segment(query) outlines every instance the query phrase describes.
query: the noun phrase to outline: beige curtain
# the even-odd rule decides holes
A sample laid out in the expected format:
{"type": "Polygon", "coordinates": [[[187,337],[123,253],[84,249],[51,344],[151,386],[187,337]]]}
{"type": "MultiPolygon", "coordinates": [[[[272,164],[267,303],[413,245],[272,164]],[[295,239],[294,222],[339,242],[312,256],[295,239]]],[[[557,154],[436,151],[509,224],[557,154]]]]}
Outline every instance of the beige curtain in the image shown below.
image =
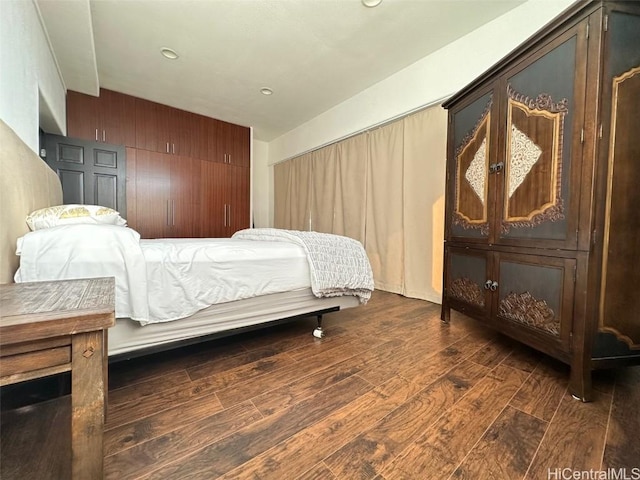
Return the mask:
{"type": "Polygon", "coordinates": [[[311,163],[312,167],[311,186],[311,197],[310,230],[319,232],[334,233],[334,218],[336,210],[336,183],[338,163],[338,144],[333,144],[329,146],[313,152],[311,163]]]}
{"type": "Polygon", "coordinates": [[[290,210],[291,178],[291,170],[292,160],[274,165],[274,228],[291,229],[290,218],[291,213],[290,210]]]}
{"type": "Polygon", "coordinates": [[[310,181],[312,168],[311,159],[311,154],[307,154],[274,166],[274,226],[277,228],[297,230],[309,230],[310,219],[311,191],[310,181]]]}
{"type": "Polygon", "coordinates": [[[275,227],[333,233],[348,236],[363,242],[372,265],[376,288],[436,302],[441,302],[445,166],[447,113],[438,105],[419,112],[374,130],[350,138],[277,165],[274,170],[275,227]]]}
{"type": "Polygon", "coordinates": [[[365,244],[365,229],[367,184],[366,180],[369,160],[368,155],[368,135],[358,135],[338,143],[338,163],[336,173],[336,192],[333,233],[350,237],[365,244]]]}
{"type": "Polygon", "coordinates": [[[410,297],[423,299],[439,303],[442,295],[443,248],[444,230],[444,199],[446,156],[447,112],[439,106],[420,111],[404,119],[404,253],[404,294],[410,297]]]}
{"type": "Polygon", "coordinates": [[[398,121],[369,133],[369,165],[367,177],[367,193],[365,247],[371,263],[377,288],[387,291],[404,294],[404,213],[403,204],[404,200],[403,187],[403,121],[398,121]]]}

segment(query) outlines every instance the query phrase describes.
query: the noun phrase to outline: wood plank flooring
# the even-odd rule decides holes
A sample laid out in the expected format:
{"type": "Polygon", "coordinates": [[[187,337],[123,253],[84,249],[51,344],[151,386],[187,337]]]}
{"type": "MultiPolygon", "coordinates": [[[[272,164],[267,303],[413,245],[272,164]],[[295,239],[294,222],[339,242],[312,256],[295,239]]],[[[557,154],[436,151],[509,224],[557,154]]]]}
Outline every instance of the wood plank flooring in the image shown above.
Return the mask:
{"type": "MultiPolygon", "coordinates": [[[[105,478],[110,479],[357,479],[549,479],[575,472],[626,469],[627,478],[640,478],[640,414],[640,366],[595,373],[596,400],[586,404],[575,400],[567,393],[568,367],[502,336],[455,312],[449,325],[439,322],[439,305],[378,291],[367,305],[325,316],[326,337],[320,341],[311,335],[315,318],[111,365],[108,416],[105,433],[105,478]]],[[[68,396],[53,401],[3,412],[0,478],[68,478],[65,456],[39,455],[42,445],[65,441],[60,411],[68,407],[68,396]]]]}

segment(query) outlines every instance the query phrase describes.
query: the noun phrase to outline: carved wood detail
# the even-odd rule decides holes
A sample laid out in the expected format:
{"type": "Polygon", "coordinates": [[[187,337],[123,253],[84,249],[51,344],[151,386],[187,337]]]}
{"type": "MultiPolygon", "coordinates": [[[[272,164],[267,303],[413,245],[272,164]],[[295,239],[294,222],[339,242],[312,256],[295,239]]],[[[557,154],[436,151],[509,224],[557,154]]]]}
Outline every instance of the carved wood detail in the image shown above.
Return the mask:
{"type": "Polygon", "coordinates": [[[532,296],[529,292],[525,292],[518,294],[511,292],[500,302],[499,309],[499,315],[504,318],[541,330],[554,335],[558,336],[560,332],[560,323],[555,317],[554,311],[550,308],[544,300],[538,300],[532,296]]]}
{"type": "Polygon", "coordinates": [[[478,284],[465,277],[455,278],[451,283],[449,294],[454,297],[467,303],[483,308],[485,304],[485,297],[484,292],[478,284]]]}

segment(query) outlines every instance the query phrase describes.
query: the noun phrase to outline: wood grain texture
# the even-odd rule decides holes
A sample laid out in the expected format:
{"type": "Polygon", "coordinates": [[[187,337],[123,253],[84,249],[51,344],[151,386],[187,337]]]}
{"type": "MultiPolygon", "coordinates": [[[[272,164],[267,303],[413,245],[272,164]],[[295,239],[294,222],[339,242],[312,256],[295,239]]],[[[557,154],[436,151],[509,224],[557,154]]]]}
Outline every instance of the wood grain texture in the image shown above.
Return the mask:
{"type": "MultiPolygon", "coordinates": [[[[182,478],[373,479],[473,478],[480,480],[523,477],[526,469],[530,478],[547,478],[546,464],[627,468],[638,458],[636,409],[640,387],[640,366],[617,370],[615,375],[603,375],[604,390],[588,405],[567,396],[568,368],[519,344],[502,343],[499,335],[454,311],[451,325],[441,323],[437,306],[377,290],[367,305],[325,316],[328,338],[313,339],[314,318],[110,365],[110,395],[114,400],[104,431],[105,478],[182,478]],[[237,388],[243,400],[226,408],[218,398],[218,392],[237,388]],[[252,372],[259,362],[289,358],[281,367],[268,369],[256,376],[238,374],[252,372]],[[381,366],[381,377],[390,377],[375,387],[359,376],[364,370],[376,377],[374,365],[381,366]],[[403,359],[394,373],[387,369],[396,357],[403,359]],[[496,367],[501,348],[513,349],[496,367]],[[421,337],[437,337],[433,344],[421,337]],[[434,345],[428,349],[415,346],[434,345]]],[[[0,428],[0,476],[9,480],[70,478],[70,444],[67,453],[48,450],[64,432],[65,421],[54,418],[46,403],[2,413],[0,428]]],[[[51,403],[68,402],[60,414],[70,416],[70,398],[66,396],[51,403]]]]}
{"type": "Polygon", "coordinates": [[[476,384],[463,399],[448,410],[432,425],[426,430],[422,436],[410,445],[381,472],[387,480],[405,478],[417,475],[428,477],[432,472],[453,471],[498,416],[510,399],[520,387],[526,378],[526,374],[510,367],[498,366],[476,384]],[[464,435],[454,434],[464,431],[464,435]]]}
{"type": "Polygon", "coordinates": [[[569,394],[565,394],[554,418],[550,424],[527,474],[525,478],[530,479],[546,478],[549,469],[566,468],[581,471],[600,468],[605,444],[605,438],[612,397],[604,394],[599,394],[596,401],[588,403],[581,402],[575,399],[569,394]]]}
{"type": "Polygon", "coordinates": [[[449,366],[445,364],[441,366],[443,376],[408,400],[385,417],[372,428],[349,442],[325,459],[325,462],[333,472],[341,478],[373,478],[413,441],[417,439],[442,413],[460,400],[474,384],[488,372],[486,368],[470,362],[464,362],[447,372],[449,366]]]}
{"type": "Polygon", "coordinates": [[[603,463],[603,468],[624,468],[629,469],[640,468],[640,443],[637,438],[640,431],[640,417],[637,412],[640,404],[640,368],[619,370],[617,375],[609,424],[607,434],[603,463]]]}
{"type": "Polygon", "coordinates": [[[566,380],[568,373],[568,368],[554,360],[548,359],[546,361],[542,361],[534,370],[510,402],[511,406],[545,421],[550,421],[555,413],[566,391],[566,380]]]}
{"type": "Polygon", "coordinates": [[[451,478],[475,480],[479,478],[485,478],[511,480],[523,478],[546,430],[548,424],[544,421],[515,409],[507,406],[474,447],[454,472],[451,478]]]}

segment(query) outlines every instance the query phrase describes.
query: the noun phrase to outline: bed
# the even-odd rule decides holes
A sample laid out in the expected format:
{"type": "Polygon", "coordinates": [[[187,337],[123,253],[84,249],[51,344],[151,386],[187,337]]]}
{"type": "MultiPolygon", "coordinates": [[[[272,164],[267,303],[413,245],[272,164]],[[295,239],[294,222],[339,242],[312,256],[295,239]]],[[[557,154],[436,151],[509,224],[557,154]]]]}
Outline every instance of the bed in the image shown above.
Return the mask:
{"type": "Polygon", "coordinates": [[[15,281],[22,282],[105,276],[116,277],[116,326],[109,330],[109,357],[113,361],[300,317],[316,316],[319,324],[313,335],[322,336],[320,321],[325,313],[356,306],[366,302],[373,288],[371,270],[361,245],[354,240],[336,236],[309,237],[312,232],[291,232],[272,229],[249,229],[239,232],[231,239],[173,239],[141,240],[137,232],[123,225],[124,221],[95,221],[97,215],[89,214],[90,222],[55,223],[32,231],[24,220],[35,211],[62,204],[62,194],[57,176],[2,122],[0,129],[2,171],[0,217],[3,227],[1,242],[2,256],[1,282],[15,281]],[[355,261],[350,252],[339,258],[328,253],[336,250],[334,241],[346,242],[360,251],[355,261]],[[344,266],[361,263],[362,270],[344,275],[344,266]],[[186,279],[177,279],[186,272],[186,279]]]}

